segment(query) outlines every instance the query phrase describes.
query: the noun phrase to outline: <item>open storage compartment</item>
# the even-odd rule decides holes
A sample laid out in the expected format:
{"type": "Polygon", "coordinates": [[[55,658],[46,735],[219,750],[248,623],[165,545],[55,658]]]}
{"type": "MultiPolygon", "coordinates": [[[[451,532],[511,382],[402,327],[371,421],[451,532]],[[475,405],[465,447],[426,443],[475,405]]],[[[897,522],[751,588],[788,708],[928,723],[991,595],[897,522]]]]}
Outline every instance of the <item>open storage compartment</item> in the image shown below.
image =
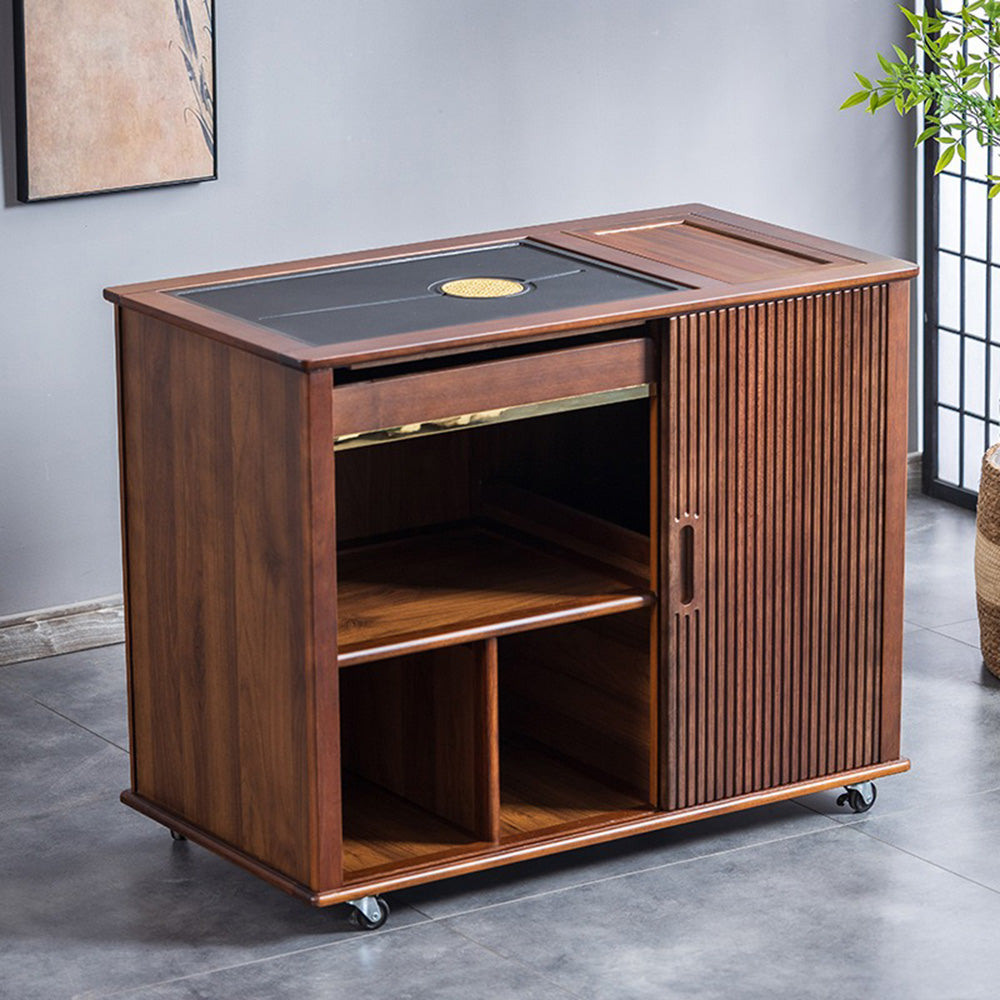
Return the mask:
{"type": "Polygon", "coordinates": [[[498,845],[513,845],[601,825],[629,821],[651,811],[655,792],[655,672],[650,654],[651,611],[642,608],[625,614],[610,615],[348,667],[341,670],[341,737],[344,876],[348,883],[482,852],[498,845]]]}
{"type": "Polygon", "coordinates": [[[655,674],[650,653],[651,612],[646,608],[624,614],[605,616],[502,638],[498,643],[500,770],[500,840],[508,844],[606,822],[624,821],[651,810],[655,795],[655,719],[653,714],[655,674]]]}
{"type": "Polygon", "coordinates": [[[436,422],[430,434],[421,424],[360,448],[354,439],[336,455],[338,653],[340,692],[345,882],[349,883],[606,823],[623,822],[650,811],[655,800],[655,684],[651,564],[653,405],[644,386],[627,392],[566,401],[565,406],[436,422]]]}
{"type": "Polygon", "coordinates": [[[654,601],[650,572],[650,399],[646,396],[621,402],[347,450],[337,454],[338,612],[338,655],[341,666],[649,605],[654,601]]]}
{"type": "Polygon", "coordinates": [[[451,646],[340,670],[343,827],[343,863],[346,882],[479,849],[495,838],[495,728],[488,721],[496,716],[496,676],[493,644],[480,643],[451,646]]]}

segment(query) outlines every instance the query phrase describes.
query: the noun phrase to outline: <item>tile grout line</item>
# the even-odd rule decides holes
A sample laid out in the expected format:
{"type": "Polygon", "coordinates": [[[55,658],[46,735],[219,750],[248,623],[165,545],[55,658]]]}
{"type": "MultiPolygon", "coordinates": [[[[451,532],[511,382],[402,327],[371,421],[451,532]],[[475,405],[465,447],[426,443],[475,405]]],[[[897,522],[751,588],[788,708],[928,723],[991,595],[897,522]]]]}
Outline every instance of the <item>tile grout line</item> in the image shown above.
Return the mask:
{"type": "Polygon", "coordinates": [[[756,843],[726,849],[632,870],[546,890],[507,900],[502,900],[438,916],[433,916],[415,904],[406,904],[434,921],[444,921],[503,906],[525,902],[577,889],[690,863],[791,840],[838,829],[842,824],[823,816],[830,824],[828,828],[807,831],[761,841],[756,843]]]}
{"type": "Polygon", "coordinates": [[[996,895],[1000,895],[1000,889],[994,888],[963,874],[897,845],[864,829],[861,825],[851,824],[848,828],[895,850],[920,862],[996,895]]]}
{"type": "MultiPolygon", "coordinates": [[[[866,831],[857,823],[843,823],[828,819],[831,825],[824,830],[814,830],[771,839],[740,847],[736,847],[579,883],[436,917],[412,904],[406,905],[425,918],[414,923],[378,931],[378,936],[412,930],[434,923],[441,923],[474,913],[541,898],[576,889],[694,862],[839,829],[849,829],[945,873],[997,895],[1000,891],[866,831]]],[[[74,1000],[101,1000],[236,969],[360,941],[356,935],[350,935],[342,939],[195,972],[185,975],[98,993],[89,991],[75,996],[74,1000]]],[[[448,930],[477,947],[481,948],[538,976],[571,998],[579,995],[552,981],[539,970],[470,937],[459,928],[448,926],[448,930]]]]}
{"type": "Polygon", "coordinates": [[[100,739],[106,743],[122,751],[127,755],[129,753],[128,748],[123,747],[99,733],[87,727],[61,712],[55,709],[34,697],[29,695],[34,703],[45,709],[60,718],[100,739]]]}
{"type": "MultiPolygon", "coordinates": [[[[400,927],[390,927],[374,932],[379,935],[399,933],[434,923],[441,923],[474,913],[514,903],[519,903],[575,889],[700,860],[799,838],[839,828],[841,824],[830,820],[830,826],[823,830],[813,830],[710,853],[592,880],[481,906],[441,916],[433,916],[412,903],[405,904],[425,919],[400,927]]],[[[73,1000],[101,1000],[143,990],[252,965],[359,941],[357,936],[351,935],[342,939],[217,967],[157,981],[135,985],[100,993],[88,992],[76,995],[73,1000]]],[[[449,926],[449,931],[507,960],[512,960],[449,926]]],[[[559,986],[565,993],[565,987],[559,986]]],[[[567,993],[571,997],[577,994],[567,993]]]]}
{"type": "Polygon", "coordinates": [[[87,991],[74,996],[71,1000],[100,1000],[181,982],[202,976],[208,976],[245,967],[352,943],[359,943],[363,940],[371,941],[377,936],[400,933],[427,925],[435,921],[425,915],[425,919],[401,926],[384,928],[374,931],[358,931],[339,939],[248,960],[202,970],[151,982],[117,988],[104,992],[87,991]]]}
{"type": "MultiPolygon", "coordinates": [[[[946,633],[940,630],[949,627],[948,625],[934,627],[930,626],[922,628],[942,637],[950,639],[961,644],[977,650],[981,648],[978,643],[971,643],[952,635],[946,633]]],[[[955,624],[962,624],[960,623],[952,623],[955,624]]]]}
{"type": "Polygon", "coordinates": [[[586,1000],[578,993],[568,989],[554,980],[537,968],[513,956],[503,954],[492,947],[471,937],[458,928],[448,928],[474,946],[482,949],[494,955],[503,961],[509,962],[538,977],[568,997],[576,998],[576,1000],[586,1000]]]}

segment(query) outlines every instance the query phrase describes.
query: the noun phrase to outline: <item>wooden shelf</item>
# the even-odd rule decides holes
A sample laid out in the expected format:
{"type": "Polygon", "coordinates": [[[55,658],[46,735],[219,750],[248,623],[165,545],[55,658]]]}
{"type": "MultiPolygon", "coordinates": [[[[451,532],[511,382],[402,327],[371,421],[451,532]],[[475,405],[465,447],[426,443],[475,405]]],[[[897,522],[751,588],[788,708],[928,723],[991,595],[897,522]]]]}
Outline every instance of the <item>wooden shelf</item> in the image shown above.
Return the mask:
{"type": "MultiPolygon", "coordinates": [[[[638,796],[625,793],[535,747],[504,746],[502,751],[500,803],[500,844],[522,844],[568,833],[573,830],[629,822],[653,812],[638,796]]],[[[343,856],[345,881],[352,882],[482,854],[494,850],[496,845],[480,840],[438,816],[366,780],[345,773],[343,793],[343,856]]]]}
{"type": "Polygon", "coordinates": [[[404,538],[344,549],[338,556],[338,664],[342,666],[632,609],[651,604],[654,596],[626,573],[551,547],[539,545],[497,529],[472,525],[448,526],[404,538]]]}
{"type": "Polygon", "coordinates": [[[373,876],[384,870],[406,869],[467,852],[475,853],[489,847],[454,825],[369,781],[345,774],[343,792],[343,860],[345,880],[350,881],[373,876]]]}
{"type": "Polygon", "coordinates": [[[510,842],[534,839],[544,834],[567,830],[575,826],[591,826],[603,822],[625,821],[651,811],[651,806],[636,795],[624,792],[536,747],[503,744],[501,751],[500,774],[501,789],[500,822],[501,842],[510,842]]]}

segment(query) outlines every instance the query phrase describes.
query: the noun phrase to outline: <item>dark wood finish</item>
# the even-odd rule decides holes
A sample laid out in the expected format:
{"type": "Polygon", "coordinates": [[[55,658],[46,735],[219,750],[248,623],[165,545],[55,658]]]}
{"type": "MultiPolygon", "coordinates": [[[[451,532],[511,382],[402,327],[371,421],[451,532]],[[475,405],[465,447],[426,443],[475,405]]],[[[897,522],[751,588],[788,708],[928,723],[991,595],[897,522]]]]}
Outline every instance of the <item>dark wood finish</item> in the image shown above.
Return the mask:
{"type": "Polygon", "coordinates": [[[134,791],[306,885],[339,881],[336,777],[319,751],[329,754],[337,726],[332,625],[333,540],[329,445],[330,422],[310,404],[329,378],[317,380],[128,311],[122,315],[120,348],[131,708],[133,724],[134,791]],[[329,839],[321,851],[315,846],[320,831],[329,839]]]}
{"type": "Polygon", "coordinates": [[[901,537],[886,538],[887,467],[887,425],[899,417],[888,407],[899,400],[899,380],[887,394],[887,285],[859,289],[671,320],[665,335],[663,425],[666,430],[663,573],[666,683],[662,722],[667,734],[660,794],[664,808],[675,809],[893,759],[882,752],[882,672],[898,678],[899,649],[884,648],[887,611],[898,628],[901,537]],[[684,531],[693,532],[693,579],[687,596],[679,554],[684,531]],[[892,549],[892,583],[885,563],[892,549]]]}
{"type": "Polygon", "coordinates": [[[820,248],[813,239],[806,243],[797,235],[790,238],[758,224],[737,223],[697,212],[668,212],[658,216],[622,225],[580,230],[572,234],[601,245],[659,262],[668,261],[692,273],[730,284],[776,277],[787,271],[801,271],[810,265],[859,262],[861,258],[820,248]]]}
{"type": "MultiPolygon", "coordinates": [[[[499,643],[500,711],[501,733],[544,747],[647,807],[656,799],[656,788],[649,785],[650,757],[655,755],[649,724],[651,678],[657,672],[649,641],[649,610],[503,637],[499,643]]],[[[507,788],[506,777],[509,755],[501,755],[502,785],[507,788]]]]}
{"type": "Polygon", "coordinates": [[[783,241],[865,263],[899,263],[907,271],[914,271],[914,265],[860,249],[698,203],[688,204],[557,222],[357,251],[187,276],[161,279],[108,288],[104,294],[108,301],[119,305],[126,298],[152,291],[173,291],[207,286],[232,281],[245,281],[397,258],[403,256],[434,253],[459,248],[463,249],[526,238],[543,241],[561,234],[640,225],[661,221],[665,218],[697,217],[750,231],[778,242],[783,241]]]}
{"type": "Polygon", "coordinates": [[[496,509],[495,500],[503,489],[509,515],[535,518],[541,535],[565,532],[588,544],[606,548],[627,559],[636,556],[651,530],[651,511],[648,503],[651,475],[649,446],[651,401],[647,397],[620,403],[481,428],[473,433],[472,472],[483,487],[473,499],[473,510],[488,511],[496,509]],[[545,502],[550,501],[581,514],[564,516],[545,502]],[[623,533],[614,531],[617,526],[631,533],[632,541],[623,533]],[[515,495],[511,487],[525,492],[515,495]]]}
{"type": "Polygon", "coordinates": [[[478,829],[485,839],[495,843],[500,839],[500,767],[498,642],[496,638],[491,638],[480,644],[483,682],[479,692],[480,700],[480,717],[483,733],[484,752],[479,759],[480,807],[478,829]]]}
{"type": "MultiPolygon", "coordinates": [[[[342,840],[339,754],[339,722],[340,718],[338,673],[335,668],[337,652],[335,491],[333,455],[329,446],[333,429],[329,401],[333,385],[328,369],[310,373],[305,391],[309,422],[300,430],[308,478],[308,491],[301,514],[308,541],[308,551],[303,561],[307,592],[303,608],[308,647],[300,668],[304,678],[307,713],[307,755],[309,763],[308,780],[315,803],[312,820],[316,831],[310,835],[312,884],[335,884],[342,879],[340,851],[328,849],[342,840]]],[[[291,675],[288,680],[295,683],[295,662],[285,664],[291,675]]]]}
{"type": "Polygon", "coordinates": [[[904,564],[907,479],[906,458],[907,434],[909,321],[910,288],[908,284],[894,284],[889,286],[878,321],[887,327],[886,350],[885,400],[881,432],[884,442],[885,498],[882,528],[885,537],[884,546],[882,625],[882,673],[872,697],[881,707],[879,759],[898,757],[900,752],[904,564]]]}
{"type": "Polygon", "coordinates": [[[132,777],[126,803],[295,895],[321,906],[904,771],[899,749],[907,321],[909,265],[695,204],[117,289],[119,388],[132,777]],[[690,286],[643,299],[316,348],[168,295],[169,290],[510,240],[528,238],[690,286]],[[649,381],[646,399],[333,453],[341,429],[424,420],[630,384],[649,381]],[[486,362],[475,350],[532,342],[525,354],[486,362]],[[404,376],[376,366],[430,356],[404,376]],[[606,334],[585,347],[559,340],[599,330],[606,334]],[[368,382],[342,368],[372,366],[368,382]]]}
{"type": "Polygon", "coordinates": [[[484,642],[473,645],[461,645],[386,660],[342,671],[340,680],[343,715],[340,760],[345,771],[360,776],[446,820],[480,840],[495,840],[498,819],[496,788],[490,777],[496,772],[496,728],[489,723],[496,714],[495,650],[491,658],[484,642]]]}
{"type": "Polygon", "coordinates": [[[647,338],[635,338],[477,364],[343,385],[334,391],[334,433],[338,436],[417,423],[430,420],[588,394],[644,384],[653,379],[651,343],[647,338]]]}
{"type": "Polygon", "coordinates": [[[446,523],[467,520],[474,516],[476,509],[474,502],[475,478],[472,469],[472,446],[477,432],[466,431],[399,441],[339,452],[336,456],[337,481],[336,498],[338,542],[342,545],[364,539],[446,523]]]}
{"type": "Polygon", "coordinates": [[[616,576],[609,567],[603,571],[565,554],[540,548],[520,539],[485,528],[454,526],[394,540],[345,549],[339,555],[339,664],[344,666],[407,653],[640,607],[653,602],[650,592],[616,576]]]}
{"type": "MultiPolygon", "coordinates": [[[[281,889],[315,906],[330,906],[365,895],[388,892],[425,883],[671,827],[843,786],[850,783],[878,779],[906,771],[910,764],[905,759],[831,775],[740,797],[669,812],[631,810],[614,815],[603,814],[597,822],[584,822],[575,828],[508,840],[502,845],[468,843],[456,849],[452,841],[456,833],[445,829],[441,855],[424,864],[400,865],[394,862],[379,864],[380,872],[353,877],[336,889],[316,891],[266,866],[253,857],[205,833],[182,818],[129,791],[122,792],[122,802],[281,889]]],[[[376,815],[386,804],[402,802],[388,793],[374,796],[384,804],[371,810],[376,815]]],[[[425,819],[429,814],[414,809],[425,819]]],[[[426,828],[433,828],[434,817],[426,828]]],[[[443,821],[436,821],[440,830],[443,821]]]]}
{"type": "Polygon", "coordinates": [[[650,587],[650,540],[647,536],[524,489],[501,482],[491,482],[483,488],[479,510],[492,521],[538,538],[544,538],[556,545],[623,571],[644,586],[650,587]]]}
{"type": "MultiPolygon", "coordinates": [[[[568,827],[509,839],[504,844],[477,849],[474,844],[424,866],[395,872],[386,872],[374,878],[359,879],[341,889],[302,895],[315,906],[326,906],[368,894],[388,892],[431,881],[449,878],[486,869],[676,826],[868,780],[876,780],[909,770],[909,760],[897,760],[874,766],[825,776],[742,796],[669,812],[629,810],[615,814],[602,814],[568,827]]],[[[211,847],[202,837],[199,842],[211,847]]]]}
{"type": "Polygon", "coordinates": [[[850,259],[838,255],[822,254],[811,248],[769,238],[741,227],[728,226],[695,216],[666,218],[622,227],[582,231],[574,234],[598,244],[656,261],[669,260],[696,274],[732,284],[778,276],[783,272],[800,271],[812,264],[848,263],[850,259]]]}
{"type": "Polygon", "coordinates": [[[344,829],[343,852],[345,879],[347,883],[387,876],[402,871],[426,869],[430,865],[446,863],[467,854],[480,854],[492,845],[478,841],[466,830],[444,819],[432,811],[420,807],[374,783],[347,775],[344,788],[344,829]]]}
{"type": "Polygon", "coordinates": [[[536,839],[542,835],[563,834],[614,819],[619,820],[649,812],[649,807],[639,796],[625,792],[595,777],[585,769],[571,765],[562,758],[530,745],[512,745],[504,748],[501,757],[500,842],[507,843],[536,839]]]}
{"type": "MultiPolygon", "coordinates": [[[[719,307],[885,280],[914,277],[916,270],[913,265],[701,205],[695,204],[500,231],[457,238],[140,284],[106,289],[105,296],[113,302],[296,367],[309,368],[351,364],[473,345],[491,346],[502,342],[560,332],[577,333],[606,325],[639,322],[710,306],[719,307]],[[527,316],[507,322],[474,323],[318,348],[309,347],[276,332],[167,294],[171,291],[240,280],[283,275],[404,256],[475,247],[515,239],[531,239],[557,247],[580,250],[594,257],[660,277],[672,277],[692,287],[638,300],[527,316]],[[659,259],[629,253],[618,256],[613,247],[601,248],[578,234],[659,222],[668,216],[747,235],[749,246],[767,250],[797,248],[807,267],[731,283],[690,272],[671,259],[669,247],[659,259]]],[[[724,257],[732,244],[719,241],[716,254],[724,257]]]]}

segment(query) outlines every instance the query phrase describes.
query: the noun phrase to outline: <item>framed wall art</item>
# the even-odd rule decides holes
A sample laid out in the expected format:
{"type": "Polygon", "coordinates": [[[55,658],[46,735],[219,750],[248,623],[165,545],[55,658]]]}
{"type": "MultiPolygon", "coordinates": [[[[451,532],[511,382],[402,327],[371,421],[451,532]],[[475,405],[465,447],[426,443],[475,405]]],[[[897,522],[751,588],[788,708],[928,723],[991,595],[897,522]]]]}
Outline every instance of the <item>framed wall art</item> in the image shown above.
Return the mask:
{"type": "Polygon", "coordinates": [[[213,0],[131,0],[127,5],[99,0],[14,0],[18,170],[18,200],[31,201],[214,179],[217,175],[214,18],[213,0]]]}

